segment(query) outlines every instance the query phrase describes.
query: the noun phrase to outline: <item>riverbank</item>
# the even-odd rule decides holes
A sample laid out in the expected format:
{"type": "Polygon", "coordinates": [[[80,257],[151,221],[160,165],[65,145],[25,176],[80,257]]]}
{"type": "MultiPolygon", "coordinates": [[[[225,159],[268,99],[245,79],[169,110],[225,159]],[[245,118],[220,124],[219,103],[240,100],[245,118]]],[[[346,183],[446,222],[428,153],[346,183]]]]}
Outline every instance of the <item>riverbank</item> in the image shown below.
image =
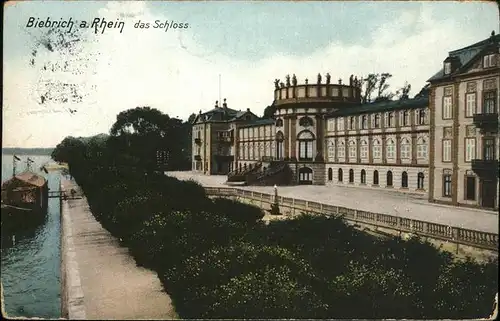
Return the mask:
{"type": "MultiPolygon", "coordinates": [[[[62,289],[62,310],[63,317],[74,319],[171,319],[177,317],[170,297],[164,292],[158,276],[153,271],[137,266],[134,259],[130,256],[127,249],[121,246],[118,240],[114,237],[98,223],[90,211],[86,198],[63,201],[62,207],[62,238],[63,256],[61,270],[63,277],[61,281],[62,289]]],[[[60,183],[62,190],[79,189],[73,181],[64,180],[60,183]]]]}

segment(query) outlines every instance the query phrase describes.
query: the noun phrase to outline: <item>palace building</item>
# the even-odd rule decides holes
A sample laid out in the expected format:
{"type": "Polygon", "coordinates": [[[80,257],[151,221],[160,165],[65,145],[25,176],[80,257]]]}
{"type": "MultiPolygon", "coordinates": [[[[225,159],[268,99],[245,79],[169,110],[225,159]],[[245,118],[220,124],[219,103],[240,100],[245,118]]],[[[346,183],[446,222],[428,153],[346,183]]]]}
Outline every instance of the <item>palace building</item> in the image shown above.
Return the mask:
{"type": "Polygon", "coordinates": [[[444,60],[442,69],[429,79],[430,85],[430,107],[431,113],[430,150],[431,154],[429,168],[431,174],[429,184],[429,201],[465,206],[474,206],[498,209],[498,178],[499,168],[498,164],[499,146],[498,128],[499,122],[498,104],[499,100],[500,72],[499,54],[500,36],[493,33],[489,38],[467,47],[449,52],[449,56],[444,60]]]}
{"type": "Polygon", "coordinates": [[[352,75],[345,84],[340,79],[334,84],[327,73],[324,81],[319,73],[315,84],[307,80],[299,84],[295,75],[286,77],[286,82],[275,81],[273,108],[274,118],[261,119],[249,110],[243,111],[228,108],[226,101],[205,113],[200,112],[193,122],[193,170],[201,173],[228,175],[228,181],[267,185],[281,182],[272,179],[286,167],[290,176],[290,184],[343,185],[425,194],[433,201],[498,209],[498,160],[498,99],[499,73],[497,65],[499,36],[492,36],[486,40],[465,48],[451,52],[442,70],[431,78],[428,85],[415,97],[361,104],[361,82],[352,75]]]}

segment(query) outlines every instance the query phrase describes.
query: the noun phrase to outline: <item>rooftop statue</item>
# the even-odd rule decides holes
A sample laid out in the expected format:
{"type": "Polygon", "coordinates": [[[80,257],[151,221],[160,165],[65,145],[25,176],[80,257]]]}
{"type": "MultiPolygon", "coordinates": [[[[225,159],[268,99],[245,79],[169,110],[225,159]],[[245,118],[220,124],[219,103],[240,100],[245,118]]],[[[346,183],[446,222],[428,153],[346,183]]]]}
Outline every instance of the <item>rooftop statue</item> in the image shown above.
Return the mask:
{"type": "Polygon", "coordinates": [[[275,79],[274,83],[275,85],[275,89],[279,89],[279,84],[280,80],[279,79],[275,79]]]}
{"type": "Polygon", "coordinates": [[[286,77],[286,86],[289,87],[290,87],[290,77],[288,74],[286,77]]]}
{"type": "Polygon", "coordinates": [[[285,86],[285,85],[282,81],[280,84],[281,89],[282,88],[286,87],[285,86]]]}
{"type": "Polygon", "coordinates": [[[321,82],[322,78],[320,73],[318,73],[317,79],[317,83],[320,84],[321,84],[321,82]]]}
{"type": "Polygon", "coordinates": [[[342,85],[342,80],[343,79],[339,78],[338,83],[340,85],[342,85]]]}
{"type": "Polygon", "coordinates": [[[349,85],[352,86],[353,86],[353,81],[354,77],[351,73],[351,75],[349,79],[349,85]]]}
{"type": "Polygon", "coordinates": [[[296,86],[297,84],[297,79],[295,74],[293,74],[292,78],[292,82],[293,86],[296,86]]]}
{"type": "Polygon", "coordinates": [[[306,77],[305,82],[306,86],[308,83],[308,79],[306,77]]]}
{"type": "Polygon", "coordinates": [[[330,81],[331,77],[329,73],[327,73],[326,76],[326,84],[330,84],[330,81]]]}

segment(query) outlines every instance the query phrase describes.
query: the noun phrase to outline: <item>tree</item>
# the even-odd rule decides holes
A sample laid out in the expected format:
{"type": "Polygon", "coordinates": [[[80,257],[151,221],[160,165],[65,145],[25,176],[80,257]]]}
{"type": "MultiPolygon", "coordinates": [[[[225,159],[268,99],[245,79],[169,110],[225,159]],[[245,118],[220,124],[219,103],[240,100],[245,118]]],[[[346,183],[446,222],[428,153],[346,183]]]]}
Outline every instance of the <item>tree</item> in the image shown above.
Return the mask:
{"type": "Polygon", "coordinates": [[[379,80],[379,74],[369,74],[367,77],[362,80],[362,86],[364,86],[363,91],[362,99],[362,103],[367,103],[372,101],[371,97],[374,91],[377,87],[377,84],[379,80]]]}
{"type": "Polygon", "coordinates": [[[397,95],[399,100],[404,100],[409,99],[409,93],[411,89],[411,86],[406,80],[405,83],[402,88],[400,88],[396,93],[396,97],[397,95]]]}
{"type": "Polygon", "coordinates": [[[192,113],[189,117],[187,122],[190,124],[195,120],[196,116],[196,114],[192,113]]]}
{"type": "Polygon", "coordinates": [[[264,111],[263,118],[273,118],[276,111],[276,107],[273,103],[272,105],[266,107],[264,111]]]}

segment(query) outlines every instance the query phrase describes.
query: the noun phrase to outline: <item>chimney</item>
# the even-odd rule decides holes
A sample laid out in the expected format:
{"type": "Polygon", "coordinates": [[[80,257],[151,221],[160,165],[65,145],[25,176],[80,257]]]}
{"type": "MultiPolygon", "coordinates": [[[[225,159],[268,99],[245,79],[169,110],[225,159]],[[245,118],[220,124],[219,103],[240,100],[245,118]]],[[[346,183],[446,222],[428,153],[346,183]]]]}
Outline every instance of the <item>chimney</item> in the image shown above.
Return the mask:
{"type": "Polygon", "coordinates": [[[495,32],[496,31],[492,30],[491,35],[491,37],[494,37],[495,36],[495,32]]]}
{"type": "Polygon", "coordinates": [[[226,98],[224,98],[223,103],[223,108],[227,108],[226,98]]]}
{"type": "Polygon", "coordinates": [[[248,107],[246,111],[249,112],[250,112],[250,109],[248,107]]]}

